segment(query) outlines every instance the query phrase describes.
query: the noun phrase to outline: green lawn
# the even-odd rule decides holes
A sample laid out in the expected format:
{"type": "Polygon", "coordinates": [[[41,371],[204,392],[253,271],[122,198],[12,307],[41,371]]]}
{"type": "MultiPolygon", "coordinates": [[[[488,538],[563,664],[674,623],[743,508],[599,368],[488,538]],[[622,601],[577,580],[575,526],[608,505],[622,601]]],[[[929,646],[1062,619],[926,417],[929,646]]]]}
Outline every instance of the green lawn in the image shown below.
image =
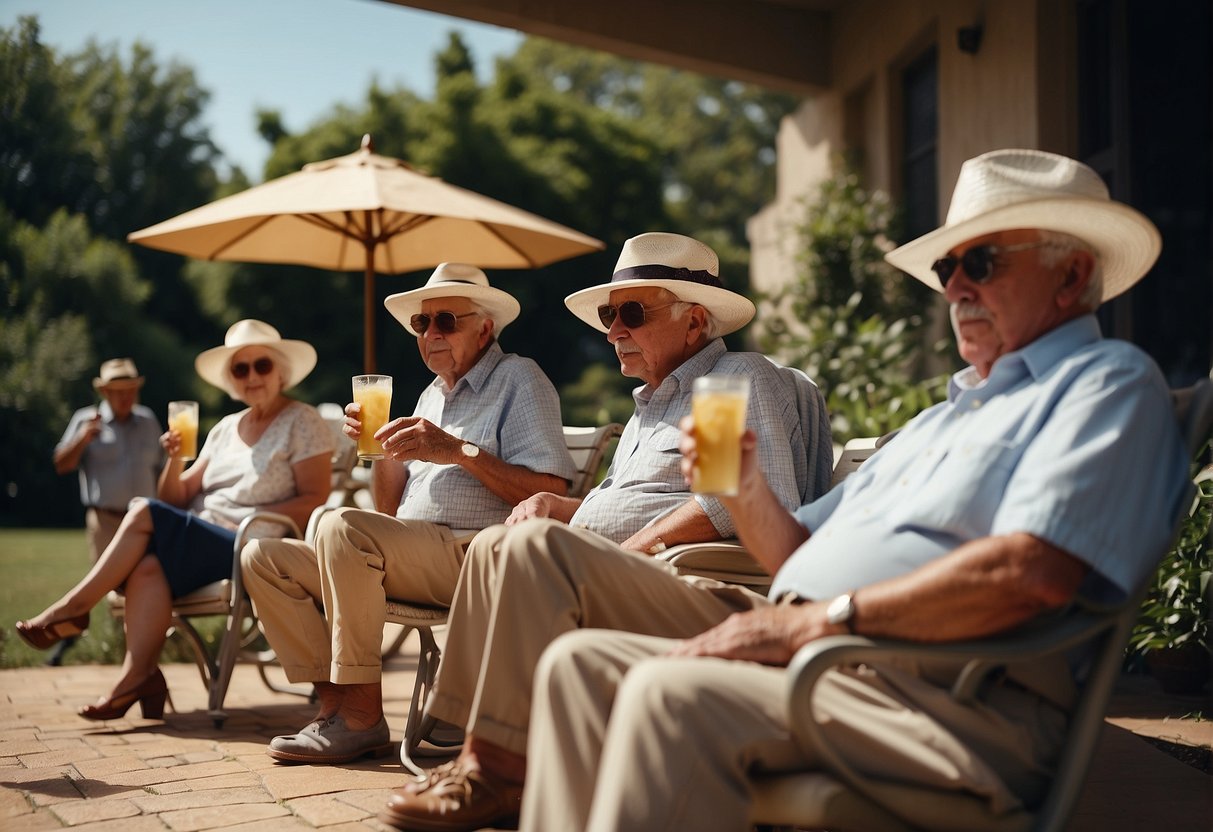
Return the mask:
{"type": "MultiPolygon", "coordinates": [[[[0,669],[41,664],[50,653],[34,650],[18,637],[13,627],[15,621],[34,615],[74,585],[91,565],[84,529],[0,529],[0,565],[3,569],[3,577],[0,581],[0,669]]],[[[119,663],[123,657],[124,639],[120,625],[111,616],[103,602],[92,610],[90,630],[65,654],[64,663],[119,663]]],[[[171,639],[162,656],[163,661],[192,661],[187,646],[178,639],[171,639]]],[[[213,625],[201,629],[205,637],[213,637],[220,629],[223,620],[216,618],[213,625]]]]}

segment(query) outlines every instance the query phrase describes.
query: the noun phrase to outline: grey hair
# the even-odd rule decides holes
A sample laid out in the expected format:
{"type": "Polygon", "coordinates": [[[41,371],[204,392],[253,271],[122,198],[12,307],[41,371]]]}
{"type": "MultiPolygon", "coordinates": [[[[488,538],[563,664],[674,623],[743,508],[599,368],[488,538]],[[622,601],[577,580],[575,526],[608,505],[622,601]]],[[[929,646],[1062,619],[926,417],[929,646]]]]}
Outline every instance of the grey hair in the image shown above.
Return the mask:
{"type": "Polygon", "coordinates": [[[501,326],[496,317],[483,305],[473,300],[469,299],[470,307],[470,313],[478,315],[480,318],[492,320],[493,324],[492,340],[497,340],[501,326]]]}
{"type": "MultiPolygon", "coordinates": [[[[715,316],[705,307],[703,307],[705,315],[704,334],[706,340],[711,340],[715,338],[719,329],[715,316]]],[[[675,300],[671,307],[671,317],[676,318],[680,317],[695,306],[702,306],[702,304],[687,301],[675,300]]]]}
{"type": "Polygon", "coordinates": [[[1039,260],[1042,266],[1049,267],[1055,266],[1068,255],[1076,251],[1082,251],[1091,255],[1093,260],[1092,272],[1082,294],[1078,299],[1079,304],[1092,312],[1102,304],[1104,282],[1102,261],[1098,251],[1085,240],[1063,232],[1042,230],[1039,233],[1039,241],[1049,244],[1040,250],[1039,260]]]}

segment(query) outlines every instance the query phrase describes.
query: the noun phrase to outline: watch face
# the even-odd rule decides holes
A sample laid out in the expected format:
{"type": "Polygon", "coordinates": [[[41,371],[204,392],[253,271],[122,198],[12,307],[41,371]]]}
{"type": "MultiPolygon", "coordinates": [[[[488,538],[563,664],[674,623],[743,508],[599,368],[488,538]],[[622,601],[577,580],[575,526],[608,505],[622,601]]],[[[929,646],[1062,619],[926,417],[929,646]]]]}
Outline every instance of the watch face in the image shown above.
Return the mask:
{"type": "Polygon", "coordinates": [[[843,623],[849,620],[853,614],[853,603],[850,595],[844,595],[834,598],[827,607],[827,621],[834,624],[843,623]]]}
{"type": "Polygon", "coordinates": [[[479,447],[469,442],[464,442],[461,446],[461,451],[466,457],[473,458],[477,457],[479,455],[480,451],[479,447]]]}

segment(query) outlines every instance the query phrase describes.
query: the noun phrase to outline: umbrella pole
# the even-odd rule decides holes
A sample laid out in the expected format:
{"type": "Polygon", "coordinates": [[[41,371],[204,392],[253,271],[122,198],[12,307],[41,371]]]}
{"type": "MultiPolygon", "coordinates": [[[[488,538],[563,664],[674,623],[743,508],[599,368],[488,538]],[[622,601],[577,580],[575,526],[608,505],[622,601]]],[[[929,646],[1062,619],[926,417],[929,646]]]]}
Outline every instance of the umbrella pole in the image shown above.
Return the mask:
{"type": "Polygon", "coordinates": [[[375,319],[374,296],[374,282],[375,276],[373,260],[373,244],[367,244],[366,268],[364,276],[364,373],[371,374],[376,373],[375,358],[375,319]]]}

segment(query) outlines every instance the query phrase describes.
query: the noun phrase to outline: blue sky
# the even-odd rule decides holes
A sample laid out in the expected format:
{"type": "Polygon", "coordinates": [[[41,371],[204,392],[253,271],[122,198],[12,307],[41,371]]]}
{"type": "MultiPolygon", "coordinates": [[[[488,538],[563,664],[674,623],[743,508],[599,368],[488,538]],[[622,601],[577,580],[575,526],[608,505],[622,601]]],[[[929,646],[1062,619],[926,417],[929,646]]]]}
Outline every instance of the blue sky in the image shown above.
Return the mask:
{"type": "Polygon", "coordinates": [[[445,44],[449,31],[458,30],[468,43],[482,79],[492,74],[494,56],[513,53],[524,36],[515,31],[371,0],[0,0],[0,26],[11,28],[22,15],[37,15],[43,42],[63,52],[76,52],[91,38],[102,44],[117,44],[126,59],[136,39],[149,44],[162,67],[174,59],[193,67],[200,85],[212,94],[204,113],[212,138],[229,160],[241,166],[252,181],[259,181],[269,148],[256,132],[254,111],[261,106],[280,110],[288,131],[302,131],[340,102],[358,104],[375,76],[384,87],[404,86],[428,98],[434,87],[433,54],[445,44]]]}

